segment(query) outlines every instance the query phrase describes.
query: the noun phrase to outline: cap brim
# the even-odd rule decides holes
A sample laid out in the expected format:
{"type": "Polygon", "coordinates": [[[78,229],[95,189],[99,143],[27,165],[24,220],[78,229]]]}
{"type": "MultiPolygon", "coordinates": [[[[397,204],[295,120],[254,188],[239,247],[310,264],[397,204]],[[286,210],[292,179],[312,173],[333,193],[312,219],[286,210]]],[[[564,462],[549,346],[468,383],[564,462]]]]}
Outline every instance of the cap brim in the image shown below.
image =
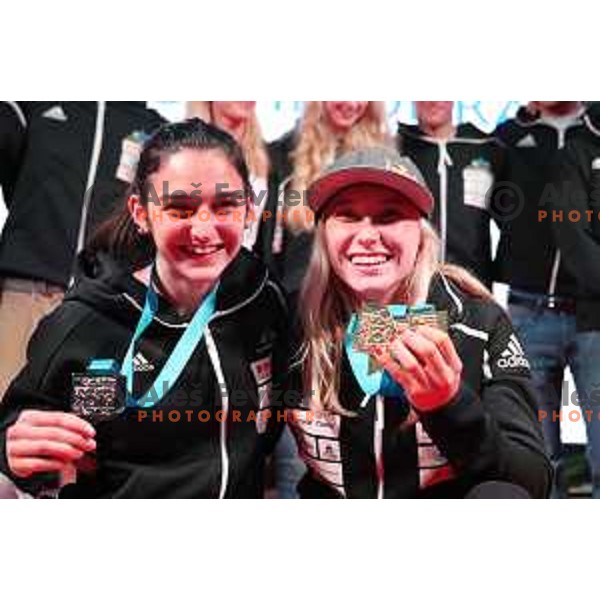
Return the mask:
{"type": "Polygon", "coordinates": [[[420,184],[412,179],[391,171],[366,167],[354,167],[324,175],[312,184],[309,190],[308,200],[311,208],[318,217],[334,197],[342,190],[350,186],[360,184],[372,184],[382,186],[398,192],[416,207],[425,216],[429,216],[433,208],[433,199],[429,191],[420,184]]]}

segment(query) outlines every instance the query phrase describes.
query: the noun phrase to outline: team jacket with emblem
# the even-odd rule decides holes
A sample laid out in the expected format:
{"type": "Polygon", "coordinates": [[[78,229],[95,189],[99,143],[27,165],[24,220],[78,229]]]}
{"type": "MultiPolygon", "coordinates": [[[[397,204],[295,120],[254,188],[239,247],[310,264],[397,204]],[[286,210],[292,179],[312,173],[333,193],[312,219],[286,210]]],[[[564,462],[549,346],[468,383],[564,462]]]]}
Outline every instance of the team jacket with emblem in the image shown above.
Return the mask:
{"type": "Polygon", "coordinates": [[[502,157],[502,150],[494,139],[471,124],[463,124],[458,126],[454,137],[444,141],[431,138],[422,132],[418,126],[399,124],[397,140],[398,150],[413,160],[420,170],[436,200],[431,220],[441,237],[443,259],[467,268],[490,287],[493,278],[490,236],[490,218],[486,198],[500,169],[502,157]]]}
{"type": "Polygon", "coordinates": [[[497,211],[500,215],[501,235],[496,259],[497,267],[497,280],[508,283],[514,288],[534,293],[576,298],[579,293],[576,280],[568,269],[563,268],[563,255],[555,238],[551,218],[540,220],[538,210],[547,210],[551,214],[552,203],[564,183],[556,178],[562,153],[557,151],[577,147],[580,142],[580,134],[587,126],[583,115],[576,117],[562,129],[521,107],[515,118],[498,126],[495,135],[506,150],[502,182],[495,194],[499,203],[497,211]]]}
{"type": "Polygon", "coordinates": [[[551,479],[551,467],[546,456],[535,406],[534,390],[529,377],[529,366],[521,345],[504,311],[495,303],[471,298],[463,293],[445,277],[438,276],[433,281],[429,299],[438,309],[448,311],[451,337],[463,362],[463,378],[459,392],[449,404],[437,410],[417,415],[410,411],[406,400],[379,395],[369,396],[362,391],[345,354],[341,370],[340,401],[345,408],[356,412],[357,416],[326,415],[320,417],[308,410],[294,409],[290,420],[301,454],[310,470],[299,485],[302,496],[340,498],[463,497],[477,484],[491,480],[508,481],[522,486],[534,497],[546,497],[551,479]]]}
{"type": "MultiPolygon", "coordinates": [[[[91,476],[79,473],[77,484],[64,487],[60,494],[69,497],[263,497],[263,464],[283,422],[274,406],[283,404],[283,380],[287,370],[287,311],[280,290],[269,278],[265,267],[244,249],[226,270],[220,282],[214,314],[184,371],[156,405],[142,409],[128,408],[122,416],[97,425],[97,472],[91,476]]],[[[24,408],[69,411],[71,373],[83,373],[90,358],[114,358],[121,364],[139,319],[147,288],[132,277],[111,267],[99,270],[95,277],[83,278],[67,295],[62,305],[42,322],[28,348],[28,364],[13,383],[0,406],[0,471],[11,477],[6,458],[6,431],[24,408]]],[[[160,297],[159,310],[134,350],[134,396],[139,397],[150,387],[188,324],[160,297]]],[[[38,477],[14,481],[22,488],[35,494],[41,484],[38,477]]]]}
{"type": "Polygon", "coordinates": [[[146,108],[145,102],[51,102],[0,102],[0,184],[9,213],[0,239],[0,276],[39,280],[66,287],[74,264],[76,250],[83,248],[85,238],[123,201],[127,183],[118,179],[117,174],[126,138],[135,132],[148,134],[165,122],[157,112],[146,108]]]}
{"type": "Polygon", "coordinates": [[[555,182],[558,192],[552,195],[547,208],[548,215],[552,215],[554,211],[563,216],[561,220],[549,217],[556,242],[561,253],[563,266],[578,282],[578,297],[576,306],[578,331],[600,330],[600,147],[600,103],[594,103],[583,118],[585,126],[579,130],[577,136],[569,146],[560,151],[557,161],[555,182]]]}

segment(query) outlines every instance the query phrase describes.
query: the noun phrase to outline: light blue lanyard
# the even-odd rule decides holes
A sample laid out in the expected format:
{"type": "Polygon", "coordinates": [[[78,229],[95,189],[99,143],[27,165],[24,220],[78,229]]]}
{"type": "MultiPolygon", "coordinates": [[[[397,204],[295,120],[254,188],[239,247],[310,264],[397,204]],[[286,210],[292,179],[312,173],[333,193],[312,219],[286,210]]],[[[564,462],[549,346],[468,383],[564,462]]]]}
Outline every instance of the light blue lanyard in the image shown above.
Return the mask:
{"type": "MultiPolygon", "coordinates": [[[[353,347],[353,341],[354,335],[359,325],[359,320],[357,315],[353,314],[346,331],[345,342],[345,350],[354,374],[364,393],[370,396],[380,394],[390,397],[404,398],[405,396],[403,389],[385,370],[381,370],[369,373],[369,354],[355,351],[353,347]]],[[[387,309],[393,317],[404,317],[408,309],[407,305],[387,305],[387,309]]]]}
{"type": "Polygon", "coordinates": [[[176,345],[159,374],[144,396],[137,399],[133,397],[133,356],[136,343],[151,323],[158,309],[158,296],[153,287],[151,277],[143,310],[122,365],[121,372],[126,378],[128,396],[127,405],[142,408],[154,406],[171,389],[185,367],[203,336],[204,330],[215,311],[217,286],[210,291],[197,310],[176,345]]]}

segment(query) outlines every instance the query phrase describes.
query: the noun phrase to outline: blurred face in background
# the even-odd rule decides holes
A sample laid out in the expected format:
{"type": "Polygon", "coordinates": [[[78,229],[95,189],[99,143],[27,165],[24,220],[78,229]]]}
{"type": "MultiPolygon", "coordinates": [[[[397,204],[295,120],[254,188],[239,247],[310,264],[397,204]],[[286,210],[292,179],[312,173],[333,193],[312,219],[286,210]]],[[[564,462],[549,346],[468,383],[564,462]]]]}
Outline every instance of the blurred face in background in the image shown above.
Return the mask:
{"type": "Polygon", "coordinates": [[[436,129],[452,123],[453,101],[417,101],[415,104],[418,121],[421,127],[425,127],[429,129],[436,129]]]}
{"type": "Polygon", "coordinates": [[[544,114],[562,115],[566,115],[579,109],[581,102],[579,101],[532,101],[531,106],[544,114]]]}
{"type": "Polygon", "coordinates": [[[212,101],[212,107],[213,117],[217,122],[228,121],[235,121],[233,122],[245,121],[252,117],[255,111],[256,101],[212,101]]]}
{"type": "Polygon", "coordinates": [[[369,101],[323,101],[324,113],[330,127],[334,132],[342,134],[347,132],[363,118],[367,110],[369,101]]]}

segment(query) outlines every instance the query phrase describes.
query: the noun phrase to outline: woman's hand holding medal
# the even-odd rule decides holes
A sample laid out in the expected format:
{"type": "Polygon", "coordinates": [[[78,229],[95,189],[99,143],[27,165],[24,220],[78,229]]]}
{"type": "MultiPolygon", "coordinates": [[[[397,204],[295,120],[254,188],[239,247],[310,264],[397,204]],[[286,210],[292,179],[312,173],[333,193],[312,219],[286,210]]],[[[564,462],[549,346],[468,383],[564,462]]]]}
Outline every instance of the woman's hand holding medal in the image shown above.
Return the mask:
{"type": "Polygon", "coordinates": [[[433,305],[425,305],[420,307],[408,307],[401,318],[393,317],[388,307],[379,307],[367,306],[359,315],[359,327],[355,335],[355,348],[363,352],[367,352],[374,360],[378,367],[386,370],[389,374],[404,390],[413,407],[419,411],[434,410],[448,403],[456,394],[460,385],[462,369],[462,363],[447,332],[447,312],[437,311],[433,305]]]}
{"type": "Polygon", "coordinates": [[[415,409],[422,412],[434,410],[447,404],[454,398],[460,386],[462,369],[462,363],[448,334],[444,331],[429,325],[418,325],[413,328],[408,327],[398,333],[390,343],[373,349],[374,358],[404,390],[409,401],[415,409]]]}
{"type": "Polygon", "coordinates": [[[62,485],[70,482],[76,469],[75,464],[85,453],[94,451],[96,447],[95,430],[91,424],[76,415],[57,411],[24,410],[14,424],[7,429],[6,450],[8,464],[15,477],[25,478],[40,473],[60,473],[62,485]]]}

